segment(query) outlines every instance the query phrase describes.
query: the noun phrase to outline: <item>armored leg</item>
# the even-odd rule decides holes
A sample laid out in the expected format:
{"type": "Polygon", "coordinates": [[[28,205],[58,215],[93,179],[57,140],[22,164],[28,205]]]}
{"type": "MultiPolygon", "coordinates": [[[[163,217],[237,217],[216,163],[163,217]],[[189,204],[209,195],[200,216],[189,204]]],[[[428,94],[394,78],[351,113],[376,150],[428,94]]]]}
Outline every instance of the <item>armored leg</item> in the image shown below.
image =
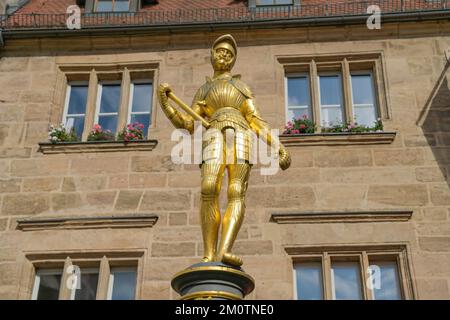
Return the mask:
{"type": "Polygon", "coordinates": [[[245,205],[244,200],[247,187],[250,170],[250,164],[233,164],[228,166],[229,183],[228,188],[228,205],[223,220],[221,238],[219,249],[219,256],[224,263],[226,263],[239,266],[242,265],[242,260],[238,257],[230,253],[239,230],[243,221],[245,210],[245,205]]]}
{"type": "Polygon", "coordinates": [[[204,256],[203,261],[207,262],[209,261],[213,261],[216,255],[219,228],[221,219],[218,202],[225,165],[221,164],[208,164],[204,163],[201,168],[202,177],[201,192],[201,205],[200,216],[204,247],[204,256]]]}

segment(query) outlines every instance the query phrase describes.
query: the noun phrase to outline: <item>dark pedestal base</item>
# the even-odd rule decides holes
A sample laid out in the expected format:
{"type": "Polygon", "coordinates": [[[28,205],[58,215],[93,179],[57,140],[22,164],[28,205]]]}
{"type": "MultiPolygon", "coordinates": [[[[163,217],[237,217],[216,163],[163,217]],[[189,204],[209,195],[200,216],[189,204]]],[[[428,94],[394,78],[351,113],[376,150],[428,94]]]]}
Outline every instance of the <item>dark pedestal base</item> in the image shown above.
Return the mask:
{"type": "Polygon", "coordinates": [[[253,291],[255,283],[252,277],[244,272],[241,268],[231,266],[218,262],[212,262],[208,263],[201,263],[195,264],[176,274],[173,278],[171,284],[173,289],[180,294],[182,300],[201,300],[205,299],[220,300],[240,300],[253,291]]]}

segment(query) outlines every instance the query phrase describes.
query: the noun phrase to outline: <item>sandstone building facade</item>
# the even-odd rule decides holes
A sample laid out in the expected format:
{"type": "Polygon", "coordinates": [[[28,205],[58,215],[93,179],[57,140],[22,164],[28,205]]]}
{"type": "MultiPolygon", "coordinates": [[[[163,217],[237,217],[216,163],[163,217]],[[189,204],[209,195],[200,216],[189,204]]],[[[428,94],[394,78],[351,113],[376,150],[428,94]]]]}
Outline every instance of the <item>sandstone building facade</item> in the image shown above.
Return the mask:
{"type": "Polygon", "coordinates": [[[246,200],[246,217],[234,250],[244,258],[244,269],[255,278],[256,288],[248,299],[343,298],[366,299],[450,299],[450,21],[446,1],[401,1],[414,6],[396,7],[400,1],[385,1],[390,5],[382,8],[381,29],[367,29],[365,7],[352,4],[325,7],[325,1],[187,1],[126,1],[130,13],[95,13],[101,5],[121,6],[121,1],[46,1],[30,0],[11,15],[0,18],[0,246],[0,299],[73,298],[93,298],[178,299],[170,284],[172,275],[202,258],[202,244],[199,220],[200,174],[198,165],[175,164],[170,160],[172,127],[158,106],[155,91],[158,83],[169,82],[178,96],[188,103],[211,71],[209,56],[211,43],[221,34],[232,33],[240,47],[234,71],[251,87],[262,115],[272,127],[281,129],[302,107],[321,126],[327,105],[339,108],[341,119],[351,119],[358,109],[357,89],[369,93],[368,114],[383,121],[384,131],[361,134],[323,134],[319,125],[316,134],[281,136],[292,156],[291,168],[272,176],[260,175],[261,164],[253,168],[246,200]],[[89,130],[102,117],[113,116],[117,130],[135,119],[147,119],[147,140],[137,143],[86,143],[89,130]],[[79,133],[83,143],[48,145],[48,127],[78,116],[82,120],[79,133]],[[64,24],[67,5],[81,5],[82,29],[69,31],[64,24]],[[72,292],[65,285],[76,265],[81,268],[83,289],[72,292]],[[148,93],[148,109],[133,112],[140,86],[148,93]],[[370,289],[367,270],[380,274],[381,289],[370,289]],[[104,99],[117,105],[111,113],[98,111],[104,99]],[[292,107],[288,99],[298,96],[307,97],[299,108],[292,107]],[[76,111],[69,111],[76,91],[76,111]],[[339,98],[337,103],[324,103],[327,99],[339,98]],[[252,11],[253,18],[241,14],[252,11]],[[336,81],[326,88],[326,80],[336,81]]]}

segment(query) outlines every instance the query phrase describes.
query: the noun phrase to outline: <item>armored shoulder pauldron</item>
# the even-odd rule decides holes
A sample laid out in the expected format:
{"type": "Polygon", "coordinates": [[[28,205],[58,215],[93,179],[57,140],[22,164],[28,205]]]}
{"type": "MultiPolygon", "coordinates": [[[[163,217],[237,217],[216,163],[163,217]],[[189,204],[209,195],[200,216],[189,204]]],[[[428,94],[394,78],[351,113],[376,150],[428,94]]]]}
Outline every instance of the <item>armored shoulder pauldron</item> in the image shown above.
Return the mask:
{"type": "MultiPolygon", "coordinates": [[[[253,98],[253,94],[252,93],[246,84],[240,80],[241,76],[242,75],[234,75],[228,80],[227,81],[248,99],[252,99],[253,98]]],[[[203,94],[201,99],[205,99],[212,87],[213,83],[214,80],[209,77],[206,77],[206,83],[202,86],[204,87],[203,94]]]]}

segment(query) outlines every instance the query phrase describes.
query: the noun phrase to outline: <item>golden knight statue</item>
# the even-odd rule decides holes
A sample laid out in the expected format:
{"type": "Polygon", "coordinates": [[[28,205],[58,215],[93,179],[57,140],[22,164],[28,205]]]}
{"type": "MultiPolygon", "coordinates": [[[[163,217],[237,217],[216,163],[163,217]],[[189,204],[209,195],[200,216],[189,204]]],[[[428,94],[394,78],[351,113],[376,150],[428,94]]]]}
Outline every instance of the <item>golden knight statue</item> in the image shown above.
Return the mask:
{"type": "Polygon", "coordinates": [[[236,60],[237,52],[237,46],[233,37],[229,34],[218,37],[213,44],[211,51],[211,63],[215,73],[212,78],[207,77],[206,83],[199,88],[190,107],[186,105],[176,97],[167,83],[162,83],[159,87],[158,97],[163,111],[175,127],[188,130],[192,134],[194,130],[194,121],[199,120],[209,130],[214,129],[222,133],[219,137],[212,135],[203,140],[203,145],[201,171],[201,207],[200,212],[201,224],[204,246],[204,262],[220,261],[226,264],[239,267],[243,262],[241,258],[233,254],[231,250],[244,218],[245,206],[244,202],[251,168],[250,156],[251,138],[249,133],[253,132],[269,146],[274,145],[279,145],[278,159],[280,168],[284,170],[290,166],[291,160],[289,153],[279,141],[277,137],[270,134],[270,127],[261,117],[255,105],[253,94],[245,83],[240,80],[240,75],[232,75],[231,70],[236,60]],[[228,174],[228,200],[226,212],[223,217],[220,242],[218,246],[218,236],[221,220],[221,215],[219,209],[219,196],[225,169],[228,174]],[[231,130],[241,134],[236,134],[231,152],[225,141],[225,131],[231,130]],[[187,112],[182,113],[175,109],[169,102],[169,97],[187,112]],[[223,161],[229,154],[233,154],[233,161],[223,161]]]}

